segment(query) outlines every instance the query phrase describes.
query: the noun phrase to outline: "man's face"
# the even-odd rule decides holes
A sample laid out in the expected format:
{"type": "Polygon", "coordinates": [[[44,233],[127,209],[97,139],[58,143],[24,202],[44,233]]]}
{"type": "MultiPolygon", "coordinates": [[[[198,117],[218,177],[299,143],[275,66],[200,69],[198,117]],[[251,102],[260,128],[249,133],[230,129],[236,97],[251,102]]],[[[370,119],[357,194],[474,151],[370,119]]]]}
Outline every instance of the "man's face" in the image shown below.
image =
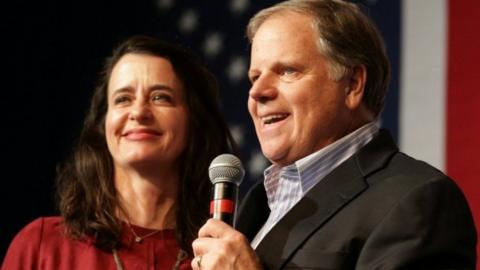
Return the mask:
{"type": "Polygon", "coordinates": [[[267,19],[259,28],[252,41],[251,60],[249,75],[252,85],[249,93],[248,108],[254,124],[264,155],[272,162],[281,166],[288,165],[324,147],[345,135],[349,127],[351,119],[351,112],[346,105],[346,99],[348,88],[348,78],[337,81],[331,80],[329,76],[329,63],[320,53],[316,43],[318,39],[310,17],[305,15],[291,12],[282,12],[267,19]]]}

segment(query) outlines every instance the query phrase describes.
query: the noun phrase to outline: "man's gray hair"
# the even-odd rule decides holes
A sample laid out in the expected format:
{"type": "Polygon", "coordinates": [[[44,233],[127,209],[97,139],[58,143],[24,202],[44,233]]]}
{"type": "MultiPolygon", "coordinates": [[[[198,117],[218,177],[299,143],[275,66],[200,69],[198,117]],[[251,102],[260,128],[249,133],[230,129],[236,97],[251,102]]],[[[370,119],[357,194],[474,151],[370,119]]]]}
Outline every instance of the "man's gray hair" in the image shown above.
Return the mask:
{"type": "Polygon", "coordinates": [[[317,45],[321,54],[329,60],[330,64],[329,74],[331,79],[338,81],[347,75],[352,73],[354,68],[363,65],[367,68],[367,81],[363,101],[367,108],[372,112],[374,116],[378,117],[383,109],[387,90],[390,78],[390,66],[382,38],[374,23],[354,4],[338,0],[291,0],[283,2],[262,10],[252,17],[247,27],[247,37],[251,43],[257,31],[264,22],[271,16],[287,12],[293,12],[311,16],[313,25],[318,35],[317,45]]]}

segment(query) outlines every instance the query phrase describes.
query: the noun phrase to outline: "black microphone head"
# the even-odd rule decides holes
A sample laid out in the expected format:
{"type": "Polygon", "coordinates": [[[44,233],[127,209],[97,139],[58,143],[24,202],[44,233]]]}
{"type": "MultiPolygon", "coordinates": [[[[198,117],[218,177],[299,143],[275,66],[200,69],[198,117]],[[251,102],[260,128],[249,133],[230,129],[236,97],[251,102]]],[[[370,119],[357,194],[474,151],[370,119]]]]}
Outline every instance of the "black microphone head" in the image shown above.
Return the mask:
{"type": "Polygon", "coordinates": [[[235,184],[238,186],[242,182],[245,172],[242,164],[239,158],[231,154],[222,154],[213,159],[209,167],[209,177],[212,183],[215,184],[221,182],[230,182],[235,184]]]}

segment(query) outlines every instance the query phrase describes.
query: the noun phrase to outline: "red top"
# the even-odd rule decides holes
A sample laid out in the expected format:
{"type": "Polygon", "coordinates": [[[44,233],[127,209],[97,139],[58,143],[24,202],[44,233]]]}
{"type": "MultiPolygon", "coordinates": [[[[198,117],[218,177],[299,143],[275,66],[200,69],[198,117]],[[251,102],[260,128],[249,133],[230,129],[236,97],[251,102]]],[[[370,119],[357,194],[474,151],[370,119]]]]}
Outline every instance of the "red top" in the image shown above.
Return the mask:
{"type": "MultiPolygon", "coordinates": [[[[64,236],[65,228],[60,217],[47,217],[37,219],[29,224],[18,233],[12,242],[7,252],[1,270],[8,270],[12,269],[19,270],[33,269],[58,270],[90,269],[113,270],[117,269],[112,253],[100,250],[93,245],[92,238],[85,241],[74,240],[64,236]]],[[[177,259],[178,249],[173,230],[164,230],[147,237],[139,243],[135,242],[131,231],[126,226],[122,238],[122,246],[117,252],[125,270],[141,269],[156,270],[171,270],[177,259]]],[[[152,230],[135,226],[131,226],[140,237],[152,232],[152,230]]],[[[184,259],[179,269],[184,270],[190,269],[190,259],[184,259]]]]}

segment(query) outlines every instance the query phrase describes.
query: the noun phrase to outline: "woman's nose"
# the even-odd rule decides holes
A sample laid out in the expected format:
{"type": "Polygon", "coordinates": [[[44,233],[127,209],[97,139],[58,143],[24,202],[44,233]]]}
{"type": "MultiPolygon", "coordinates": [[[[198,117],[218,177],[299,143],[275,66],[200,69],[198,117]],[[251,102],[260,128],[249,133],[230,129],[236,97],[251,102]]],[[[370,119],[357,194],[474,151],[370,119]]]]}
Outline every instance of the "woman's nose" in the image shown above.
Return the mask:
{"type": "Polygon", "coordinates": [[[146,102],[142,102],[144,101],[137,100],[134,104],[131,109],[130,116],[130,120],[143,121],[149,120],[152,119],[152,112],[150,106],[151,105],[146,102]]]}

